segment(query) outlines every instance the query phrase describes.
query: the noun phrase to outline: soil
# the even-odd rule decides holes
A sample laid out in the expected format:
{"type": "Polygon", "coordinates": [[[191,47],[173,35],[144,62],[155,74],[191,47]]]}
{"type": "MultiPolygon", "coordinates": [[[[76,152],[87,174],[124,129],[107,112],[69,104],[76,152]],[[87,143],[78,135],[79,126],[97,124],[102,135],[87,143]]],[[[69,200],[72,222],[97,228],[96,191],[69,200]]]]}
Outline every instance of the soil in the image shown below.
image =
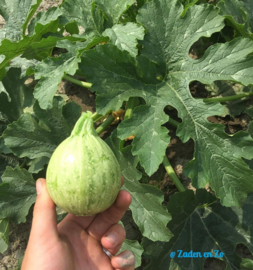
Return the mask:
{"type": "MultiPolygon", "coordinates": [[[[12,270],[17,269],[18,263],[23,257],[27,244],[31,227],[32,208],[25,224],[10,224],[10,228],[9,247],[7,251],[0,255],[0,270],[12,270]]],[[[183,144],[177,136],[175,128],[167,124],[163,125],[168,128],[171,140],[166,153],[176,173],[184,185],[188,189],[194,189],[191,185],[191,181],[183,173],[183,169],[189,161],[193,158],[194,148],[194,142],[191,140],[183,144]]],[[[70,100],[81,106],[83,111],[89,110],[95,113],[95,100],[96,96],[87,89],[82,88],[66,81],[64,81],[59,85],[58,94],[66,94],[70,100]]],[[[157,172],[149,178],[143,171],[142,182],[157,186],[164,192],[164,206],[169,200],[169,196],[176,192],[177,190],[172,181],[161,165],[157,172]]],[[[224,124],[226,133],[232,134],[240,130],[245,130],[250,119],[247,115],[241,115],[235,118],[225,117],[225,118],[213,116],[208,119],[211,122],[224,124]]],[[[128,210],[123,219],[127,233],[127,239],[140,239],[141,235],[131,216],[131,212],[128,210]]],[[[216,259],[206,259],[203,270],[223,270],[226,266],[224,262],[216,259]]],[[[207,97],[207,93],[203,85],[195,81],[189,88],[193,96],[201,98],[207,97]]],[[[39,11],[47,10],[49,7],[58,5],[62,1],[52,0],[43,0],[38,10],[39,11]]],[[[247,247],[239,243],[236,250],[242,257],[253,259],[253,257],[247,247]]],[[[176,120],[180,121],[175,110],[170,109],[164,111],[176,120]]],[[[190,52],[190,56],[195,59],[198,58],[194,46],[190,52]]],[[[137,269],[142,270],[148,263],[148,259],[143,259],[143,266],[137,269]]],[[[4,24],[4,20],[0,17],[0,29],[4,24]]]]}

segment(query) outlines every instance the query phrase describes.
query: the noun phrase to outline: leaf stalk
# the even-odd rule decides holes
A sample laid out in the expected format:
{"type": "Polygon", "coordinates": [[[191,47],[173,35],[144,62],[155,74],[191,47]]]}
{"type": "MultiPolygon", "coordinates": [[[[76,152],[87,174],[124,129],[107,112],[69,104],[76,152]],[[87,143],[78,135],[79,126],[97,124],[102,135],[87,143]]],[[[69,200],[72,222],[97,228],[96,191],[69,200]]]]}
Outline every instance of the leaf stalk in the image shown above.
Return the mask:
{"type": "Polygon", "coordinates": [[[207,103],[218,102],[222,102],[220,103],[224,102],[238,100],[242,98],[249,97],[253,95],[253,92],[248,93],[240,94],[236,95],[224,97],[214,98],[206,98],[202,100],[207,103]]]}
{"type": "Polygon", "coordinates": [[[109,115],[109,116],[96,130],[97,134],[99,135],[109,127],[115,120],[114,116],[113,115],[109,115]]]}
{"type": "Polygon", "coordinates": [[[177,176],[167,157],[165,154],[163,161],[163,164],[165,168],[165,169],[170,177],[177,188],[179,192],[184,192],[185,190],[185,189],[181,182],[177,176]]]}
{"type": "Polygon", "coordinates": [[[68,81],[80,86],[86,88],[91,88],[92,86],[92,84],[90,83],[81,81],[67,75],[63,75],[65,76],[63,78],[68,81]]]}
{"type": "MultiPolygon", "coordinates": [[[[124,120],[126,120],[130,118],[131,118],[134,107],[138,104],[138,100],[139,101],[137,97],[133,97],[129,98],[129,99],[127,103],[127,108],[124,116],[124,120]]],[[[121,140],[119,144],[119,146],[120,152],[124,147],[125,140],[121,140]]]]}

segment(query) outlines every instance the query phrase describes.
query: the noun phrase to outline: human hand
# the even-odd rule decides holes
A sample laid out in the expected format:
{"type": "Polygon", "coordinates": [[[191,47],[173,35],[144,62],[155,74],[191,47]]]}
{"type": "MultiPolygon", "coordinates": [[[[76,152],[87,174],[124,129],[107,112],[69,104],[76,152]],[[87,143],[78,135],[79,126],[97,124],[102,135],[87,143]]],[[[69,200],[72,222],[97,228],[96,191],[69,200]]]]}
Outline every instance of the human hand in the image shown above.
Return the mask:
{"type": "Polygon", "coordinates": [[[36,182],[37,196],[33,216],[32,226],[28,244],[21,270],[101,270],[106,270],[121,269],[134,270],[135,260],[133,253],[129,251],[124,251],[111,259],[102,251],[102,246],[114,255],[118,252],[125,238],[125,229],[117,223],[122,217],[128,208],[131,202],[131,195],[126,191],[121,191],[113,205],[108,209],[103,212],[93,216],[86,217],[76,216],[69,213],[57,226],[57,219],[55,205],[48,193],[45,179],[40,179],[36,182]]]}

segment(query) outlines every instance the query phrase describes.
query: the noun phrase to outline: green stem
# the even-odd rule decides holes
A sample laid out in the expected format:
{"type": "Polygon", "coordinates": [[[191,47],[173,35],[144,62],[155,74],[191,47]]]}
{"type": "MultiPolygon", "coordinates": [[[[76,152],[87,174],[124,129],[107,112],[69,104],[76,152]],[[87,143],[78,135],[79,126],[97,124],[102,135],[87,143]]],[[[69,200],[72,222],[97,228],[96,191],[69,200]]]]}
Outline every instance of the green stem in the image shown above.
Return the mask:
{"type": "Polygon", "coordinates": [[[105,116],[98,114],[96,111],[92,116],[93,122],[95,123],[104,117],[105,116]]]}
{"type": "Polygon", "coordinates": [[[182,184],[177,176],[168,159],[166,155],[165,155],[163,160],[163,164],[168,174],[171,178],[173,182],[177,188],[179,192],[184,192],[185,190],[184,186],[182,184]]]}
{"type": "Polygon", "coordinates": [[[168,124],[169,124],[175,127],[179,127],[178,126],[180,123],[175,120],[171,118],[169,118],[168,124]]]}
{"type": "Polygon", "coordinates": [[[115,118],[114,119],[113,115],[110,115],[96,130],[97,134],[99,135],[109,127],[107,126],[109,126],[114,122],[115,118]]]}
{"type": "Polygon", "coordinates": [[[63,75],[65,76],[63,78],[68,81],[80,86],[86,88],[91,88],[92,84],[87,82],[85,82],[75,79],[74,78],[67,75],[63,75]]]}
{"type": "Polygon", "coordinates": [[[20,168],[24,168],[24,167],[26,164],[26,159],[25,157],[21,165],[20,164],[20,168]]]}
{"type": "Polygon", "coordinates": [[[215,203],[219,200],[218,199],[210,203],[208,203],[201,205],[197,206],[198,209],[205,208],[206,208],[215,203]]]}
{"type": "Polygon", "coordinates": [[[125,113],[124,120],[126,120],[130,118],[131,118],[133,110],[138,99],[138,98],[135,97],[131,97],[131,99],[130,97],[127,103],[127,109],[125,113]]]}
{"type": "MultiPolygon", "coordinates": [[[[129,99],[127,103],[127,109],[124,116],[124,120],[126,120],[130,118],[131,118],[132,114],[134,108],[138,102],[139,101],[137,97],[133,97],[129,98],[129,99]]],[[[121,140],[119,146],[120,152],[124,147],[124,145],[125,141],[123,140],[121,140]]]]}
{"type": "Polygon", "coordinates": [[[100,115],[95,119],[94,123],[99,121],[104,118],[106,117],[102,115],[100,115]]]}
{"type": "Polygon", "coordinates": [[[253,94],[253,92],[249,92],[251,93],[247,93],[230,96],[217,98],[206,98],[202,100],[207,103],[218,102],[222,102],[220,103],[224,102],[238,100],[242,98],[252,96],[253,94]]]}

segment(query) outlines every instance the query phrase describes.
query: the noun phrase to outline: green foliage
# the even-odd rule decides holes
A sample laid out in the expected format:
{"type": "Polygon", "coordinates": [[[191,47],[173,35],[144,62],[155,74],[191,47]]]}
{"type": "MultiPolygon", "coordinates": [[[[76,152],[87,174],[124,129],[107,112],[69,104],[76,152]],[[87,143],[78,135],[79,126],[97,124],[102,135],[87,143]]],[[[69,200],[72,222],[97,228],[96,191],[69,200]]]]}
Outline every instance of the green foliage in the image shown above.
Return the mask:
{"type": "Polygon", "coordinates": [[[2,253],[8,248],[9,240],[9,220],[7,219],[2,219],[4,220],[0,220],[0,253],[2,253]]]}
{"type": "Polygon", "coordinates": [[[76,75],[86,80],[96,96],[96,112],[102,115],[123,108],[132,110],[114,129],[106,141],[118,159],[125,182],[123,188],[132,194],[131,210],[133,218],[143,237],[141,243],[126,241],[123,248],[129,248],[135,251],[139,267],[143,253],[151,262],[145,269],[203,269],[204,259],[170,257],[171,252],[178,250],[204,252],[213,252],[217,249],[227,255],[223,259],[228,269],[252,269],[252,261],[241,257],[235,252],[236,244],[243,243],[252,252],[252,217],[253,167],[253,121],[249,122],[244,131],[239,131],[234,134],[227,134],[223,125],[209,122],[209,117],[237,116],[243,113],[253,117],[250,95],[252,93],[253,75],[253,5],[251,0],[222,0],[218,1],[194,0],[93,0],[65,0],[60,6],[35,14],[42,0],[25,0],[21,8],[18,0],[0,0],[0,13],[5,20],[5,25],[0,31],[0,225],[0,253],[8,247],[8,221],[25,222],[28,212],[35,200],[35,178],[39,175],[44,177],[48,162],[56,147],[69,136],[81,112],[80,106],[55,94],[62,80],[76,75]],[[141,181],[142,175],[137,166],[142,167],[146,175],[152,176],[162,164],[171,140],[168,129],[173,122],[176,127],[176,135],[184,144],[190,140],[194,142],[194,157],[185,166],[183,174],[191,179],[191,184],[197,189],[196,194],[189,190],[171,195],[166,209],[164,205],[164,194],[157,188],[141,181]],[[188,86],[196,81],[202,83],[207,91],[209,101],[193,97],[188,86]],[[213,100],[218,96],[224,97],[241,96],[242,100],[220,102],[213,100]],[[28,88],[25,82],[32,75],[36,82],[34,89],[28,88]],[[195,45],[199,50],[197,59],[190,58],[189,53],[195,45]],[[173,114],[165,112],[165,108],[174,109],[181,121],[176,123],[173,114]],[[131,108],[130,101],[134,98],[140,100],[131,108]],[[126,146],[125,141],[132,136],[134,140],[126,146]],[[208,185],[212,193],[202,189],[208,185]],[[54,48],[58,48],[56,56],[54,48]]]}
{"type": "Polygon", "coordinates": [[[169,254],[178,250],[189,251],[191,250],[203,253],[207,250],[215,257],[215,250],[225,253],[222,259],[226,262],[228,269],[249,269],[253,266],[253,262],[248,259],[241,259],[235,251],[237,244],[242,243],[248,246],[249,250],[253,252],[252,237],[252,228],[253,224],[252,215],[245,215],[245,212],[252,211],[252,195],[247,198],[247,200],[242,208],[235,207],[229,208],[222,206],[216,198],[205,190],[199,189],[196,194],[189,190],[185,192],[176,194],[171,197],[168,205],[168,209],[172,216],[172,220],[168,224],[169,229],[173,232],[174,236],[169,243],[153,242],[144,238],[142,245],[146,246],[145,254],[151,261],[150,265],[145,269],[203,269],[203,265],[206,258],[204,256],[201,258],[170,258],[169,254]],[[246,262],[249,268],[243,268],[246,262]]]}
{"type": "Polygon", "coordinates": [[[222,14],[234,28],[238,34],[244,37],[251,37],[252,39],[253,27],[253,18],[252,14],[253,8],[252,1],[248,0],[238,1],[240,0],[222,0],[218,3],[217,7],[218,6],[220,10],[220,14],[222,14]]]}

